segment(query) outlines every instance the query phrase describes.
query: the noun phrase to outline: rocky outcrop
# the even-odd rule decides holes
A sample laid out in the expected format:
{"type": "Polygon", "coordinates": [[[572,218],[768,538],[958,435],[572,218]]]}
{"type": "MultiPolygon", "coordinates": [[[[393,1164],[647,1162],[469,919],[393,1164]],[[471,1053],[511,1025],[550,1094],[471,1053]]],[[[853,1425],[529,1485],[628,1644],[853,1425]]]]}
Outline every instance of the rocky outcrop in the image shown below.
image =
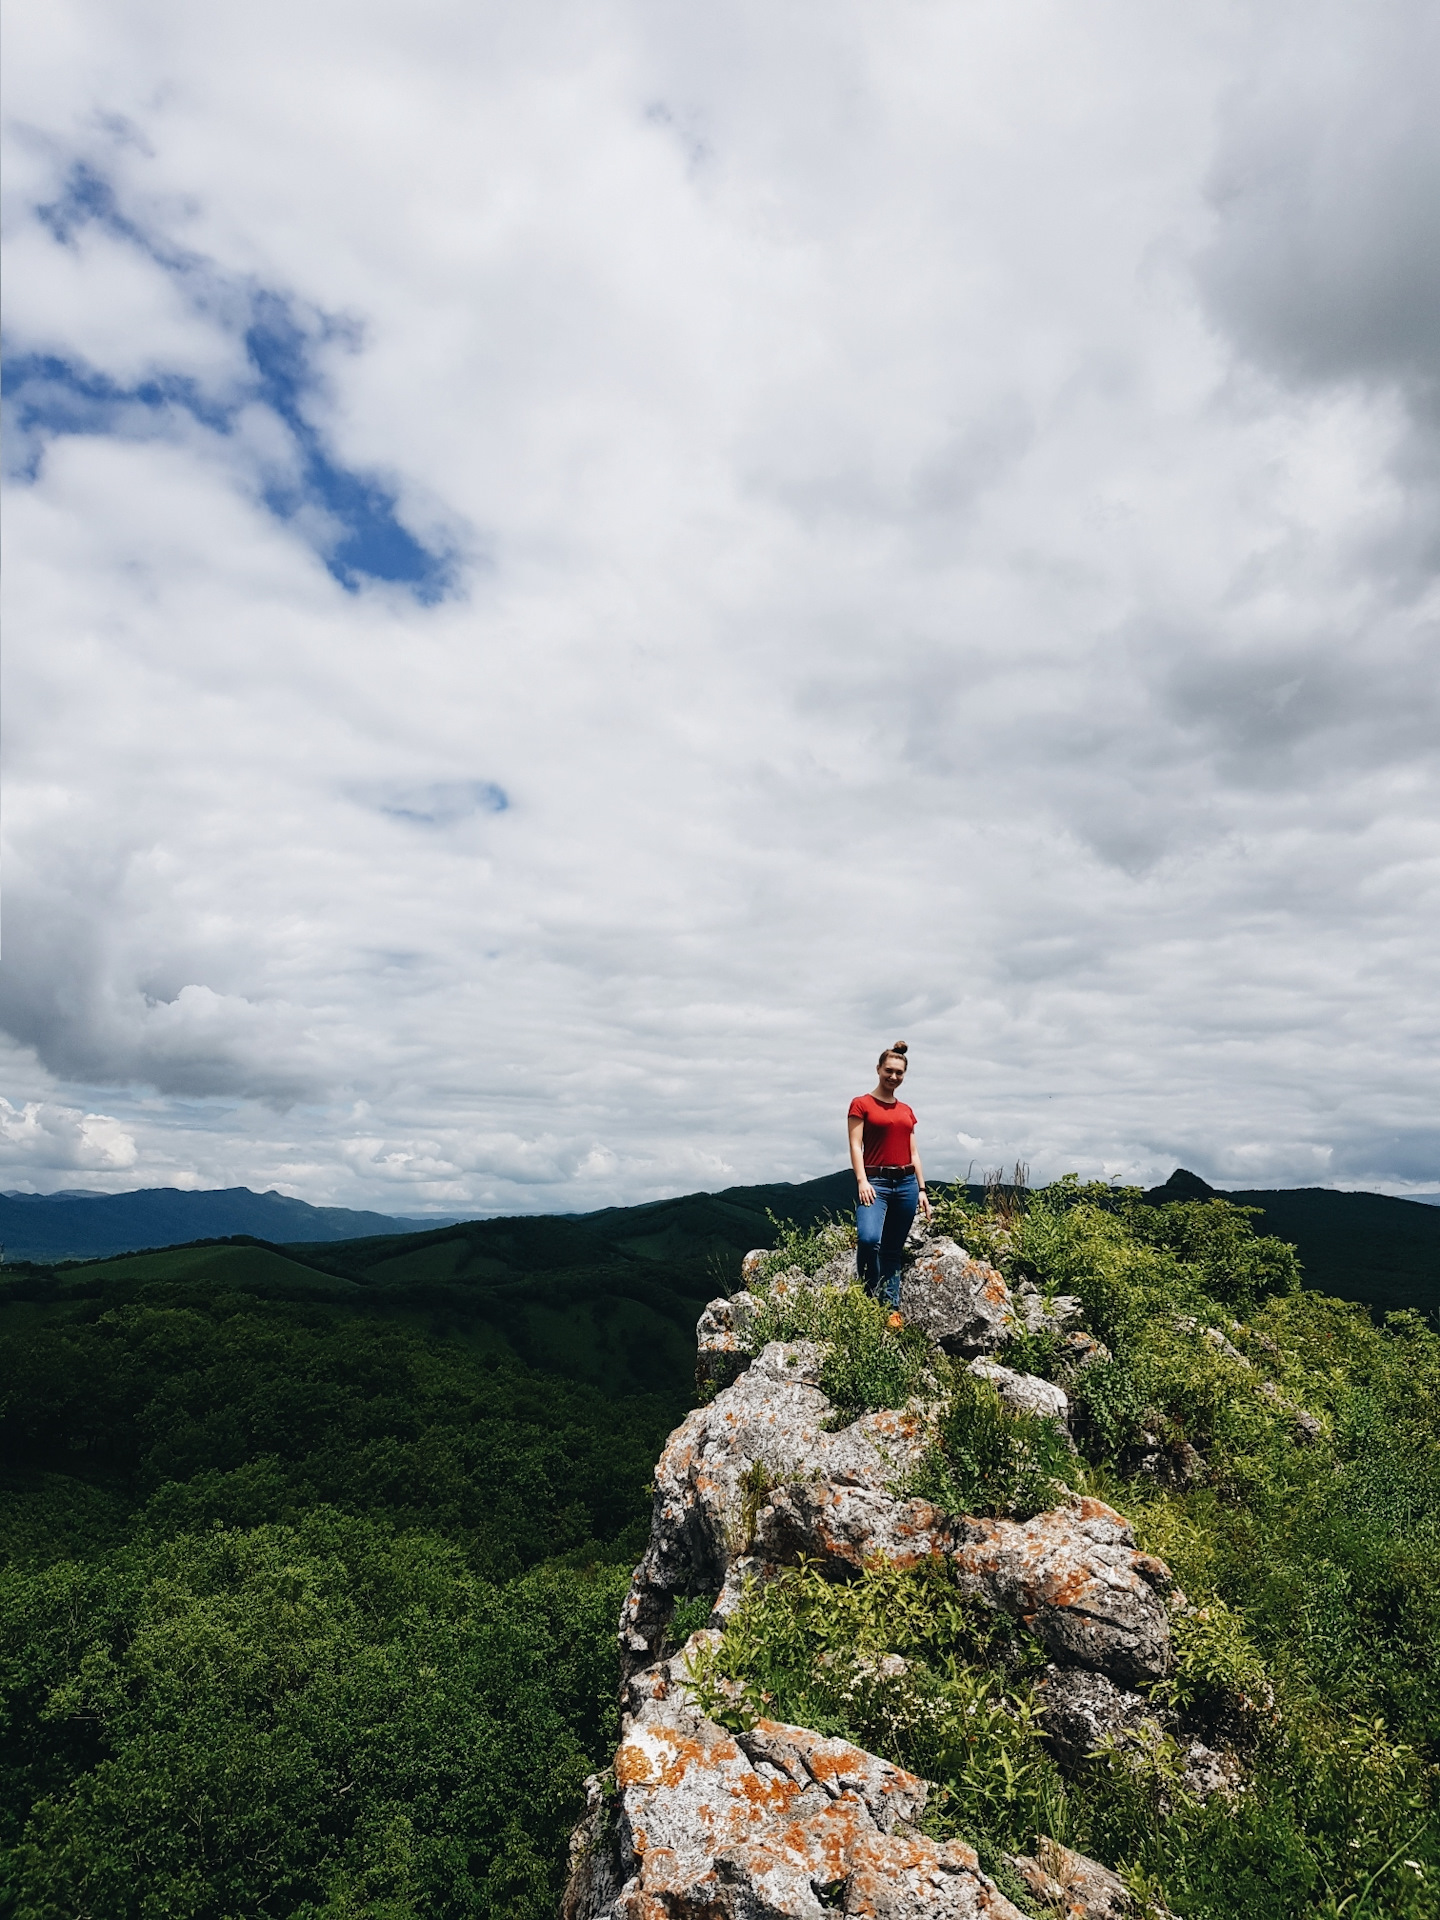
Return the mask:
{"type": "Polygon", "coordinates": [[[1174,1583],[1166,1565],[1137,1549],[1129,1522],[1103,1502],[1085,1496],[1026,1522],[966,1518],[958,1523],[959,1542],[950,1554],[958,1586],[1017,1617],[1035,1634],[1055,1661],[1107,1673],[1121,1683],[1157,1680],[1167,1672],[1170,1659],[1169,1614],[1164,1598],[1174,1583]]]}
{"type": "Polygon", "coordinates": [[[1037,1689],[1038,1717],[1055,1758],[1069,1771],[1080,1765],[1104,1743],[1122,1753],[1129,1747],[1138,1757],[1152,1752],[1169,1736],[1175,1739],[1176,1779],[1183,1792],[1203,1801],[1219,1793],[1231,1798],[1239,1789],[1244,1771],[1232,1748],[1213,1748],[1184,1728],[1174,1713],[1159,1712],[1140,1694],[1116,1686],[1104,1673],[1051,1667],[1037,1689]]]}
{"type": "Polygon", "coordinates": [[[572,1842],[570,1879],[561,1920],[816,1920],[835,1912],[883,1920],[1022,1920],[981,1870],[975,1852],[958,1840],[939,1844],[913,1830],[929,1794],[924,1781],[846,1742],[766,1719],[735,1736],[703,1716],[687,1683],[686,1652],[632,1679],[611,1782],[591,1781],[587,1814],[572,1842]]]}
{"type": "Polygon", "coordinates": [[[1048,1298],[1033,1282],[1022,1280],[1013,1291],[1013,1306],[1017,1319],[1026,1331],[1033,1334],[1046,1332],[1058,1335],[1077,1324],[1083,1317],[1082,1303],[1078,1297],[1056,1294],[1048,1298]]]}
{"type": "Polygon", "coordinates": [[[1051,1666],[1037,1688],[1040,1721],[1055,1757],[1064,1765],[1072,1768],[1087,1759],[1103,1739],[1158,1725],[1146,1700],[1140,1694],[1118,1687],[1106,1675],[1082,1669],[1064,1669],[1051,1666]]]}
{"type": "Polygon", "coordinates": [[[1119,1876],[1099,1863],[1041,1835],[1034,1856],[1016,1856],[1009,1861],[1025,1881],[1044,1913],[1058,1920],[1173,1920],[1172,1916],[1152,1904],[1136,1900],[1119,1876]]]}
{"type": "Polygon", "coordinates": [[[997,1269],[973,1258],[952,1239],[936,1238],[921,1242],[916,1257],[902,1269],[899,1307],[907,1323],[923,1328],[946,1353],[968,1357],[993,1353],[1021,1328],[1008,1285],[997,1269]]]}
{"type": "Polygon", "coordinates": [[[703,1398],[732,1384],[751,1365],[754,1323],[762,1304],[757,1296],[746,1290],[727,1298],[717,1298],[706,1305],[697,1325],[696,1385],[703,1398]]]}
{"type": "Polygon", "coordinates": [[[938,1555],[949,1559],[960,1589],[1025,1622],[1057,1662],[1108,1672],[1121,1683],[1159,1678],[1169,1659],[1168,1569],[1135,1547],[1133,1532],[1120,1515],[1097,1499],[1077,1499],[1026,1522],[947,1516],[924,1500],[902,1498],[891,1490],[930,1445],[932,1409],[923,1404],[866,1415],[836,1433],[827,1429],[835,1411],[818,1384],[821,1354],[811,1343],[772,1343],[709,1405],[696,1409],[669,1439],[656,1468],[651,1540],[621,1614],[622,1661],[628,1674],[656,1659],[677,1595],[718,1591],[717,1621],[737,1604],[747,1578],[764,1578],[804,1556],[848,1578],[876,1553],[905,1566],[938,1555]]]}
{"type": "Polygon", "coordinates": [[[657,1465],[650,1542],[627,1597],[621,1623],[622,1668],[628,1673],[656,1658],[677,1595],[718,1591],[717,1613],[722,1619],[738,1600],[746,1576],[761,1576],[805,1549],[799,1544],[780,1553],[755,1542],[761,1514],[782,1487],[803,1500],[805,1489],[824,1488],[868,1496],[874,1523],[898,1503],[885,1490],[920,1459],[930,1441],[930,1426],[925,1407],[869,1414],[836,1433],[825,1428],[835,1409],[818,1385],[821,1354],[810,1342],[773,1342],[707,1406],[698,1407],[670,1437],[657,1465]]]}
{"type": "MultiPolygon", "coordinates": [[[[766,1719],[733,1733],[702,1713],[685,1664],[738,1605],[750,1580],[765,1580],[804,1558],[838,1580],[852,1579],[877,1555],[899,1566],[941,1562],[960,1592],[1023,1623],[1052,1659],[1043,1720],[1057,1751],[1078,1761],[1115,1728],[1157,1728],[1136,1688],[1160,1678],[1170,1665],[1169,1570],[1138,1549],[1127,1521],[1100,1500],[1075,1497],[1024,1522],[950,1513],[904,1490],[935,1440],[939,1395],[843,1424],[820,1384],[825,1352],[811,1341],[773,1341],[755,1353],[760,1296],[748,1289],[707,1307],[700,1323],[697,1375],[709,1399],[670,1436],[655,1470],[651,1539],[622,1609],[623,1732],[612,1775],[592,1783],[588,1813],[575,1838],[564,1920],[764,1920],[838,1912],[888,1920],[1010,1920],[1016,1913],[961,1840],[938,1843],[914,1830],[929,1791],[923,1781],[850,1744],[766,1719]],[[710,1633],[693,1636],[686,1654],[666,1656],[666,1633],[679,1595],[716,1595],[710,1633]]],[[[1008,1405],[1067,1425],[1070,1404],[1063,1388],[1007,1367],[992,1357],[1021,1331],[1050,1331],[1070,1350],[1076,1371],[1105,1353],[1087,1333],[1067,1328],[1076,1303],[1011,1292],[1002,1276],[952,1241],[922,1237],[902,1277],[901,1312],[948,1353],[965,1357],[1008,1405]]],[[[816,1275],[793,1271],[764,1281],[759,1256],[747,1258],[744,1278],[774,1294],[849,1281],[850,1255],[816,1275]]],[[[1064,1892],[1068,1884],[1039,1855],[1031,1864],[1064,1892]]]]}
{"type": "Polygon", "coordinates": [[[977,1359],[970,1363],[968,1371],[973,1375],[990,1381],[1005,1404],[1013,1410],[1051,1419],[1069,1438],[1069,1398],[1061,1387],[1032,1375],[1016,1371],[992,1361],[977,1359]]]}

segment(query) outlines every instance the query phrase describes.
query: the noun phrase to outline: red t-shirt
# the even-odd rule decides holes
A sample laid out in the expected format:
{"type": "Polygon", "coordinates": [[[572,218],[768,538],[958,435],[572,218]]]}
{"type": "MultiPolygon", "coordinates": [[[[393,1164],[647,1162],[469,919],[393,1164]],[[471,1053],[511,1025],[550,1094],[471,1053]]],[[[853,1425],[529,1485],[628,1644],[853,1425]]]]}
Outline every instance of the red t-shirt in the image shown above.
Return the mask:
{"type": "Polygon", "coordinates": [[[888,1106],[869,1094],[855,1097],[849,1106],[849,1118],[863,1118],[863,1164],[867,1167],[905,1166],[911,1164],[911,1135],[917,1124],[916,1116],[909,1106],[898,1100],[888,1106]]]}

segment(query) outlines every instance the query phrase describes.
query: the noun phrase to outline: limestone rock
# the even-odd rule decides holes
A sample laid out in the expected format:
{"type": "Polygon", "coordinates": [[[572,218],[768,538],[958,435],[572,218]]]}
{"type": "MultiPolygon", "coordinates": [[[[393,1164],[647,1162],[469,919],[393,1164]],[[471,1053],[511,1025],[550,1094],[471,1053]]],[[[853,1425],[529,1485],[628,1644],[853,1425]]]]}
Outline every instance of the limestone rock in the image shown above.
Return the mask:
{"type": "Polygon", "coordinates": [[[1047,1303],[1042,1290],[1029,1280],[1019,1282],[1013,1293],[1014,1310],[1021,1327],[1033,1334],[1048,1332],[1058,1334],[1075,1325],[1083,1316],[1083,1304],[1076,1296],[1056,1295],[1047,1303]]]}
{"type": "Polygon", "coordinates": [[[722,1615],[738,1597],[744,1573],[755,1569],[750,1549],[757,1514],[770,1489],[797,1482],[826,1481],[883,1495],[888,1484],[917,1462],[929,1440],[929,1423],[922,1409],[871,1413],[838,1433],[826,1432],[824,1423],[834,1410],[818,1385],[821,1351],[810,1342],[771,1342],[730,1387],[691,1414],[670,1437],[656,1467],[650,1544],[632,1583],[621,1617],[621,1667],[627,1673],[655,1658],[676,1594],[722,1590],[722,1615]]]}
{"type": "Polygon", "coordinates": [[[1028,1624],[1058,1664],[1098,1669],[1123,1683],[1159,1678],[1168,1667],[1170,1638],[1164,1594],[1172,1583],[1164,1565],[1137,1551],[1129,1525],[1102,1501],[1077,1499],[1025,1522],[949,1517],[923,1500],[902,1500],[889,1489],[921,1458],[931,1439],[931,1409],[922,1404],[869,1414],[838,1432],[825,1431],[832,1406],[818,1385],[822,1354],[812,1343],[772,1343],[709,1405],[696,1409],[671,1436],[656,1468],[651,1539],[621,1612],[621,1670],[627,1675],[656,1659],[677,1594],[718,1591],[715,1617],[723,1620],[738,1602],[748,1578],[767,1578],[779,1566],[810,1556],[849,1578],[875,1553],[907,1566],[940,1554],[950,1559],[960,1587],[1028,1624]]]}
{"type": "Polygon", "coordinates": [[[773,1565],[793,1563],[803,1557],[820,1561],[841,1575],[859,1572],[867,1558],[878,1554],[905,1568],[949,1551],[957,1543],[951,1521],[941,1510],[920,1499],[901,1500],[873,1487],[840,1484],[830,1480],[795,1483],[775,1490],[757,1515],[756,1542],[765,1561],[773,1565]]]}
{"type": "Polygon", "coordinates": [[[1100,1670],[1124,1684],[1160,1679],[1170,1666],[1170,1631],[1164,1595],[1174,1582],[1165,1564],[1136,1550],[1132,1528],[1118,1513],[1096,1498],[1079,1498],[1023,1523],[1000,1519],[964,1519],[963,1542],[950,1552],[959,1586],[1018,1618],[1031,1628],[1058,1664],[1100,1670]]]}
{"type": "Polygon", "coordinates": [[[862,1800],[879,1832],[890,1834],[898,1820],[913,1821],[923,1812],[927,1791],[924,1782],[900,1768],[836,1738],[827,1738],[807,1730],[762,1719],[751,1730],[737,1735],[738,1743],[754,1766],[768,1765],[792,1781],[802,1792],[816,1786],[833,1801],[849,1793],[862,1800]]]}
{"type": "Polygon", "coordinates": [[[1065,1335],[1060,1343],[1063,1363],[1070,1379],[1087,1368],[1112,1358],[1109,1348],[1091,1334],[1082,1330],[1075,1330],[1065,1335]]]}
{"type": "Polygon", "coordinates": [[[1105,1674],[1082,1669],[1062,1669],[1051,1666],[1038,1688],[1040,1723],[1058,1760],[1065,1766],[1075,1766],[1088,1757],[1103,1738],[1132,1731],[1147,1724],[1159,1727],[1146,1700],[1140,1694],[1117,1687],[1105,1674]]]}
{"type": "Polygon", "coordinates": [[[1068,1437],[1069,1398],[1062,1388],[1033,1375],[1019,1372],[985,1359],[976,1359],[970,1363],[968,1370],[971,1374],[990,1381],[995,1387],[1002,1402],[1014,1411],[1037,1415],[1054,1421],[1068,1437]]]}
{"type": "Polygon", "coordinates": [[[585,1783],[586,1809],[569,1840],[567,1882],[561,1909],[561,1920],[591,1920],[592,1916],[611,1914],[624,1879],[613,1832],[613,1773],[588,1777],[585,1783]]]}
{"type": "Polygon", "coordinates": [[[1019,1327],[1007,1283],[995,1268],[973,1259],[951,1239],[927,1239],[917,1257],[901,1271],[900,1310],[907,1323],[920,1327],[949,1353],[970,1356],[992,1353],[1019,1327]]]}
{"type": "Polygon", "coordinates": [[[1109,1869],[1043,1835],[1038,1840],[1035,1856],[1018,1856],[1010,1860],[1048,1914],[1068,1920],[1138,1920],[1142,1913],[1163,1920],[1158,1911],[1135,1900],[1119,1877],[1109,1869]]]}
{"type": "Polygon", "coordinates": [[[949,1558],[960,1589],[1025,1623],[1059,1664],[1099,1670],[1122,1682],[1153,1681],[1168,1671],[1171,1634],[1165,1596],[1173,1581],[1163,1563],[1135,1550],[1133,1533],[1121,1517],[1099,1500],[1078,1498],[1026,1522],[948,1516],[925,1500],[899,1500],[873,1488],[824,1480],[789,1484],[774,1490],[756,1515],[756,1553],[744,1570],[762,1578],[776,1564],[810,1557],[845,1577],[859,1570],[870,1553],[881,1553],[903,1568],[937,1555],[949,1558]]]}
{"type": "Polygon", "coordinates": [[[1295,1425],[1295,1437],[1297,1444],[1307,1446],[1315,1444],[1324,1436],[1324,1427],[1319,1419],[1305,1410],[1297,1408],[1293,1410],[1295,1425]]]}
{"type": "Polygon", "coordinates": [[[763,1289],[767,1291],[796,1287],[811,1290],[832,1286],[843,1286],[853,1283],[857,1277],[856,1257],[853,1249],[844,1249],[814,1273],[807,1273],[798,1266],[792,1266],[766,1280],[762,1279],[763,1263],[773,1256],[767,1249],[756,1249],[747,1254],[742,1261],[741,1272],[742,1285],[748,1290],[763,1289]]]}
{"type": "Polygon", "coordinates": [[[743,1291],[728,1298],[717,1298],[707,1304],[697,1324],[696,1384],[701,1393],[718,1391],[731,1384],[750,1365],[751,1357],[748,1348],[750,1331],[762,1303],[753,1293],[743,1291]]]}
{"type": "Polygon", "coordinates": [[[1260,1383],[1259,1392],[1273,1405],[1290,1416],[1293,1423],[1293,1436],[1296,1444],[1302,1446],[1312,1445],[1322,1438],[1325,1430],[1319,1419],[1287,1398],[1273,1381],[1265,1380],[1260,1383]]]}
{"type": "MultiPolygon", "coordinates": [[[[1087,1759],[1103,1739],[1117,1737],[1142,1749],[1158,1743],[1175,1726],[1174,1715],[1161,1715],[1139,1694],[1118,1687],[1104,1674],[1051,1667],[1037,1689],[1040,1723],[1061,1766],[1072,1767],[1087,1759]]],[[[1232,1750],[1212,1748],[1197,1738],[1182,1738],[1183,1768],[1180,1781],[1184,1791],[1203,1801],[1218,1793],[1232,1798],[1241,1788],[1244,1768],[1232,1750]]]]}
{"type": "Polygon", "coordinates": [[[590,1810],[574,1841],[561,1920],[821,1920],[828,1911],[905,1920],[1021,1920],[1016,1910],[980,1871],[975,1853],[958,1840],[942,1845],[915,1834],[907,1824],[924,1810],[926,1783],[851,1744],[765,1719],[736,1737],[702,1715],[687,1684],[684,1653],[633,1681],[614,1773],[613,1798],[592,1782],[590,1810]]]}
{"type": "Polygon", "coordinates": [[[1163,1446],[1156,1435],[1142,1432],[1140,1448],[1127,1450],[1126,1465],[1130,1471],[1148,1476],[1160,1484],[1183,1490],[1202,1483],[1208,1470],[1206,1459],[1187,1440],[1163,1446]]]}

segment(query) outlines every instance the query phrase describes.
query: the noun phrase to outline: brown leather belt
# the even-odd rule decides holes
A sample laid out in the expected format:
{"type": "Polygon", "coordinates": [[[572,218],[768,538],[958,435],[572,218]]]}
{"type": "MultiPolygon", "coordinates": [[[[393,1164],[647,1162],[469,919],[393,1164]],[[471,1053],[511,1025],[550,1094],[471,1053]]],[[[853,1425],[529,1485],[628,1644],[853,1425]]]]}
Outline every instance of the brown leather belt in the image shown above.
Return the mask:
{"type": "Polygon", "coordinates": [[[886,1174],[913,1175],[915,1170],[912,1162],[902,1166],[881,1165],[865,1167],[865,1173],[867,1177],[876,1174],[886,1174]]]}

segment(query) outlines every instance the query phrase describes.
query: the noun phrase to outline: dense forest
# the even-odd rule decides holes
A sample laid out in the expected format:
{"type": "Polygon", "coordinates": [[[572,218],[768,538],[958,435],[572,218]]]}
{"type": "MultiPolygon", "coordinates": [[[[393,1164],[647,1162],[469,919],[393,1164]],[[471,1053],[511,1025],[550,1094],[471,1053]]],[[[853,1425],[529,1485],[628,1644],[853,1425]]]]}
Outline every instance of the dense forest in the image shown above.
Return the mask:
{"type": "MultiPolygon", "coordinates": [[[[6,1276],[0,1307],[0,1769],[0,1913],[18,1920],[157,1919],[551,1920],[582,1781],[614,1748],[615,1614],[646,1534],[650,1469],[665,1435],[692,1402],[693,1321],[703,1299],[733,1283],[740,1251],[771,1238],[766,1203],[807,1224],[840,1194],[820,1184],[690,1211],[679,1201],[631,1218],[504,1222],[317,1250],[234,1242],[6,1276]]],[[[1440,1551],[1440,1339],[1414,1312],[1382,1319],[1323,1296],[1258,1285],[1250,1219],[1222,1205],[1229,1238],[1157,1250],[1143,1222],[1213,1216],[1216,1202],[1157,1207],[1091,1194],[1065,1233],[1008,1225],[958,1195],[971,1236],[1040,1279],[1090,1296],[1115,1360],[1092,1394],[1090,1472],[1213,1610],[1215,1644],[1195,1684],[1272,1689],[1276,1764],[1224,1835],[1185,1814],[1190,1882],[1166,1887],[1175,1912],[1198,1917],[1267,1910],[1225,1903],[1203,1864],[1224,1843],[1258,1889],[1274,1856],[1273,1913],[1419,1920],[1440,1867],[1431,1817],[1440,1734],[1434,1571],[1440,1551]],[[1321,1423],[1322,1443],[1299,1452],[1242,1414],[1225,1367],[1195,1367],[1164,1333],[1176,1302],[1243,1319],[1234,1340],[1267,1352],[1285,1393],[1321,1423]],[[1208,1474],[1184,1492],[1126,1483],[1130,1429],[1158,1417],[1167,1447],[1200,1443],[1208,1474]]],[[[1167,1855],[1146,1829],[1144,1798],[1123,1784],[1075,1816],[1075,1832],[1129,1850],[1159,1877],[1167,1855]]],[[[972,1814],[999,1834],[1029,1803],[1001,1816],[975,1802],[972,1814]]]]}

